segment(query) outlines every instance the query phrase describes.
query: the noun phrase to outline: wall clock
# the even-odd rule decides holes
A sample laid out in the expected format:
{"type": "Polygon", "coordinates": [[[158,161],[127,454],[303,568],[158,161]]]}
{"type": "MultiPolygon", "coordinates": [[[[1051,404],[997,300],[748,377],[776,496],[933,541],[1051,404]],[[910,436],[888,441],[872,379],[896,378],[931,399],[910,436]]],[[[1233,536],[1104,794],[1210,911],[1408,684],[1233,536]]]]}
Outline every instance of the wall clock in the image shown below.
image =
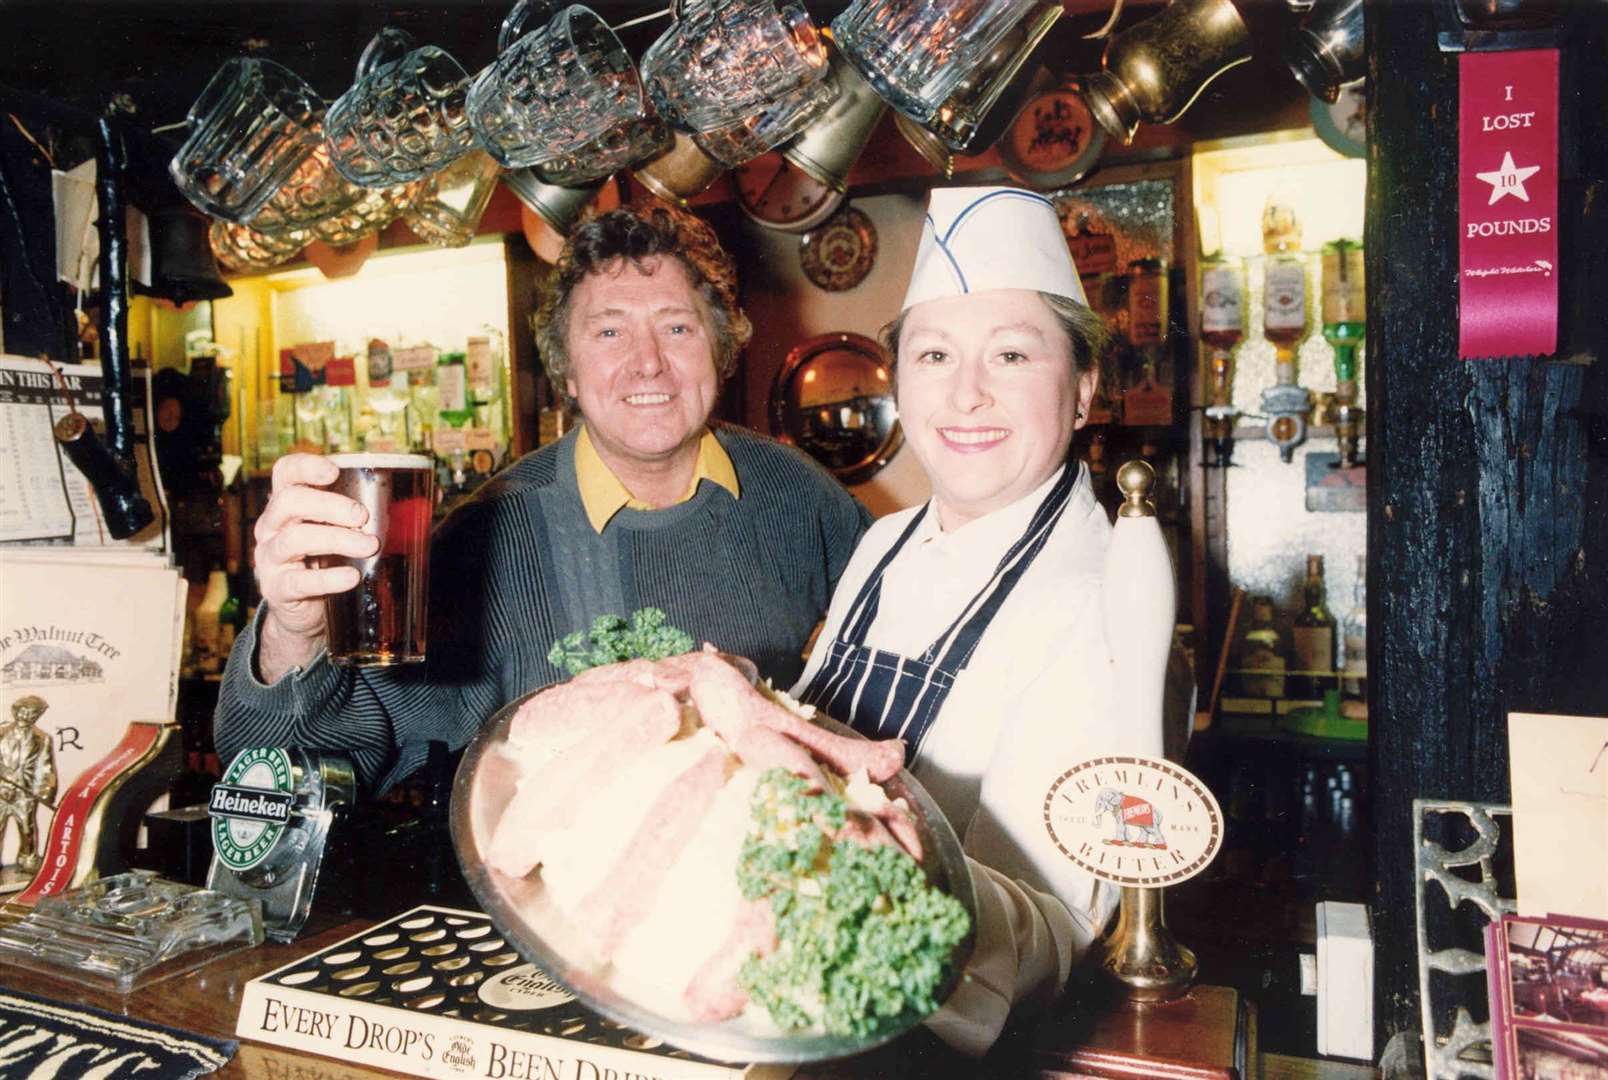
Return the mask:
{"type": "Polygon", "coordinates": [[[863,212],[848,206],[824,224],[803,236],[800,242],[800,260],[803,271],[812,283],[827,291],[843,291],[858,285],[866,276],[874,264],[877,250],[877,233],[871,221],[863,212]]]}
{"type": "Polygon", "coordinates": [[[998,153],[1009,175],[1020,183],[1042,191],[1071,185],[1088,173],[1098,161],[1104,149],[1106,136],[1100,125],[1095,122],[1076,85],[1062,85],[1041,93],[1030,99],[997,145],[998,153]]]}
{"type": "Polygon", "coordinates": [[[1125,755],[1089,759],[1068,769],[1051,784],[1044,798],[1043,821],[1051,839],[1063,855],[1083,870],[1112,884],[1151,887],[1174,884],[1194,876],[1206,867],[1222,845],[1224,820],[1213,794],[1186,769],[1164,760],[1125,755]]]}
{"type": "Polygon", "coordinates": [[[769,153],[734,168],[739,206],[750,218],[767,227],[786,232],[806,232],[823,222],[839,209],[845,200],[845,194],[815,178],[777,153],[769,153]]]}

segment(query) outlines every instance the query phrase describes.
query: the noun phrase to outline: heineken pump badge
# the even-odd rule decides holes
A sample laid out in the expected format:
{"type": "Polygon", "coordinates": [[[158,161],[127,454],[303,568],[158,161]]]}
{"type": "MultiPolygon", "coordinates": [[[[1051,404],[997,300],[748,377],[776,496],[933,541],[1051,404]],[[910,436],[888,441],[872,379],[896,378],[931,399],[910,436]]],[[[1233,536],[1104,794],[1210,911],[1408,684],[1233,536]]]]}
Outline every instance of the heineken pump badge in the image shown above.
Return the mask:
{"type": "Polygon", "coordinates": [[[212,789],[209,806],[216,857],[229,869],[236,872],[247,871],[261,864],[277,844],[290,820],[294,799],[290,758],[285,750],[278,748],[259,748],[245,750],[235,758],[222,781],[212,789]]]}
{"type": "Polygon", "coordinates": [[[244,749],[232,760],[220,783],[213,787],[209,802],[214,853],[207,886],[223,894],[261,901],[265,936],[278,941],[294,940],[307,919],[336,804],[352,802],[355,794],[355,777],[351,763],[343,755],[292,748],[244,749]]]}

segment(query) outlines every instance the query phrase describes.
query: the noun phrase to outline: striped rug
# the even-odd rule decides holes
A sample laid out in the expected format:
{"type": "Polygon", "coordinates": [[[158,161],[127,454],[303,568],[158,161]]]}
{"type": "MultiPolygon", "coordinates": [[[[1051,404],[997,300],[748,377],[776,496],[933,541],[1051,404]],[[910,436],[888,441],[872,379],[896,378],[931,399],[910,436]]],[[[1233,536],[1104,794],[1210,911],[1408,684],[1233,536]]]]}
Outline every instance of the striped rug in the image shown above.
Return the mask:
{"type": "Polygon", "coordinates": [[[137,1077],[141,1080],[187,1080],[216,1071],[233,1057],[238,1043],[183,1032],[80,1006],[68,1006],[13,990],[0,990],[0,1076],[8,1080],[122,1080],[137,1077]]]}

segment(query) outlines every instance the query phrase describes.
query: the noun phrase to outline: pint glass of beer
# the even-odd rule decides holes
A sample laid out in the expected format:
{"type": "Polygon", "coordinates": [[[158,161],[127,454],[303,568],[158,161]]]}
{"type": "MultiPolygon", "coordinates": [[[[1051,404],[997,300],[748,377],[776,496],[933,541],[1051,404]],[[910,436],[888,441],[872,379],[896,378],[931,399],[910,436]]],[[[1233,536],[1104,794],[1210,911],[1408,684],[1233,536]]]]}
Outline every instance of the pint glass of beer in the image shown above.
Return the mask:
{"type": "Polygon", "coordinates": [[[429,540],[433,503],[434,469],[430,457],[424,455],[349,453],[329,457],[341,472],[330,489],[363,505],[369,516],[361,531],[380,537],[379,553],[364,560],[330,555],[319,560],[322,567],[350,565],[359,570],[360,580],[354,589],[325,597],[329,659],[341,666],[384,666],[425,661],[429,540]]]}

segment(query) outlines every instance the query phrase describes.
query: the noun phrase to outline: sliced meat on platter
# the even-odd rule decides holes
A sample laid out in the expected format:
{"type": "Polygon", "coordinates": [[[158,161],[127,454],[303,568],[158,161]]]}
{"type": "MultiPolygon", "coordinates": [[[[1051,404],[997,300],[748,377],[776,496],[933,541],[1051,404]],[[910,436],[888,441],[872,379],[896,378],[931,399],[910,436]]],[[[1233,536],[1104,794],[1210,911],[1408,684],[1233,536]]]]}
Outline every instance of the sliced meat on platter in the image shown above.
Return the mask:
{"type": "Polygon", "coordinates": [[[730,756],[721,747],[711,747],[694,765],[684,771],[660,792],[623,851],[619,852],[610,871],[581,904],[575,915],[576,922],[589,933],[599,957],[610,960],[622,937],[652,909],[664,879],[692,839],[717,793],[726,785],[730,756]]]}
{"type": "Polygon", "coordinates": [[[550,696],[545,693],[532,698],[510,723],[510,747],[528,747],[547,760],[526,770],[497,827],[486,856],[488,864],[509,876],[522,877],[542,861],[542,844],[546,836],[573,823],[586,805],[585,793],[594,790],[649,749],[667,743],[682,730],[681,709],[670,694],[623,681],[598,686],[560,687],[546,709],[531,708],[550,696]]]}
{"type": "Polygon", "coordinates": [[[518,879],[538,870],[547,895],[585,937],[596,961],[610,966],[612,980],[667,1014],[702,1020],[722,1020],[743,1011],[748,1002],[736,979],[744,959],[773,947],[775,930],[767,903],[744,900],[737,884],[736,865],[753,822],[750,803],[760,775],[779,767],[804,780],[810,791],[842,794],[852,807],[841,835],[859,844],[899,846],[920,861],[922,848],[906,804],[888,799],[879,782],[893,776],[903,762],[903,742],[876,743],[837,735],[811,723],[786,696],[755,688],[748,676],[712,650],[656,661],[634,660],[596,668],[533,696],[520,707],[498,752],[519,776],[513,793],[481,849],[491,870],[518,879]]]}
{"type": "Polygon", "coordinates": [[[748,994],[739,986],[738,975],[742,966],[751,955],[767,955],[776,948],[775,918],[769,902],[745,899],[740,905],[736,919],[728,936],[695,974],[684,991],[684,1000],[694,1019],[703,1022],[722,1021],[739,1015],[748,1002],[748,994]]]}

